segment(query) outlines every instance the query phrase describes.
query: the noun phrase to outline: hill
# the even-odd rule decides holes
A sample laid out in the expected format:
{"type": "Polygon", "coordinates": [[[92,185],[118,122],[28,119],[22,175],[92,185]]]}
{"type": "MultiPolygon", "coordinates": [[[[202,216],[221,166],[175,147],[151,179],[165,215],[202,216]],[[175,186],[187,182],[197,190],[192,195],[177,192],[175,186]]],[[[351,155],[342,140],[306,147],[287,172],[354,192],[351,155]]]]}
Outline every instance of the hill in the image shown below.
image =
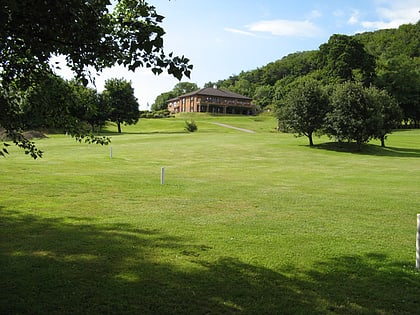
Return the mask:
{"type": "MultiPolygon", "coordinates": [[[[418,126],[420,122],[420,21],[416,24],[401,25],[398,29],[388,29],[358,34],[349,37],[364,46],[365,51],[375,59],[375,66],[372,84],[387,91],[397,99],[404,112],[404,118],[418,126]]],[[[256,69],[231,76],[226,79],[207,83],[206,86],[215,85],[251,97],[261,110],[270,107],[274,108],[280,105],[283,97],[287,91],[289,85],[298,78],[304,76],[312,76],[328,85],[336,81],[326,69],[328,65],[323,62],[322,50],[297,52],[290,54],[278,60],[256,69]]]]}

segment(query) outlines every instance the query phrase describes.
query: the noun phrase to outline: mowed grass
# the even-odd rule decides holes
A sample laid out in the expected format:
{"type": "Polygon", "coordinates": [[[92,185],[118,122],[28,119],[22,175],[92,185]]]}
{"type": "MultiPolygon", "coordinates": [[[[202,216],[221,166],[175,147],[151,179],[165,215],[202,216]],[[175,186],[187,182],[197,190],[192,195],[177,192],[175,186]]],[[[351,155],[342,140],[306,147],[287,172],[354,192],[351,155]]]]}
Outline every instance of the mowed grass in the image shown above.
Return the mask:
{"type": "Polygon", "coordinates": [[[307,147],[307,139],[275,132],[276,120],[269,116],[250,117],[193,115],[161,120],[141,120],[136,126],[123,126],[123,135],[114,134],[116,128],[110,124],[108,131],[112,136],[112,144],[104,147],[77,143],[65,135],[52,135],[36,142],[45,152],[44,158],[33,161],[13,147],[8,157],[0,159],[0,314],[415,314],[419,311],[420,273],[415,269],[416,215],[420,210],[420,130],[399,131],[390,135],[385,150],[374,141],[359,153],[337,144],[331,144],[327,138],[315,139],[316,148],[307,147]],[[190,134],[183,131],[185,119],[195,119],[199,132],[190,134]],[[253,130],[253,134],[216,126],[214,121],[253,130]],[[161,167],[165,167],[165,184],[160,184],[161,167]]]}

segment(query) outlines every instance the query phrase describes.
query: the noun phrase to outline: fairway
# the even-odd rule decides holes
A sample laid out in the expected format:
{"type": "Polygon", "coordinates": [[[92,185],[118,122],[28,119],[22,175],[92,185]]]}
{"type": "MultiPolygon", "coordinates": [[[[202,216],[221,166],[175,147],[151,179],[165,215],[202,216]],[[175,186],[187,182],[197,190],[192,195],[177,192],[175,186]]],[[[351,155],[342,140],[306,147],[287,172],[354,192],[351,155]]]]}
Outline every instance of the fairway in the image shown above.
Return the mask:
{"type": "Polygon", "coordinates": [[[49,135],[36,143],[45,153],[43,159],[33,160],[12,146],[7,158],[0,158],[0,314],[416,314],[420,306],[420,274],[415,268],[416,216],[420,211],[420,130],[398,130],[388,137],[386,149],[374,140],[360,152],[354,152],[325,138],[314,138],[315,148],[309,148],[307,139],[276,132],[276,120],[269,116],[244,117],[196,115],[165,119],[141,120],[134,126],[122,126],[123,134],[117,134],[115,125],[107,126],[107,134],[113,138],[110,147],[81,144],[64,135],[49,135]],[[185,119],[194,119],[199,128],[195,133],[184,132],[185,119]],[[165,183],[160,185],[161,167],[165,167],[165,183]],[[216,124],[224,124],[255,132],[250,133],[216,124]]]}

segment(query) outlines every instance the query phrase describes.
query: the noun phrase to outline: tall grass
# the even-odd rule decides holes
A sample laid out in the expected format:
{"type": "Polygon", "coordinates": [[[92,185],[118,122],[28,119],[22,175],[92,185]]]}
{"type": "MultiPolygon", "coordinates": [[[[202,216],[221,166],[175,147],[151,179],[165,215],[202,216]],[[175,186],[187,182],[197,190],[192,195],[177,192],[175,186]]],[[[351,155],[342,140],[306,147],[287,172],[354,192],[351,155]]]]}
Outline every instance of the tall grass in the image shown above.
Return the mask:
{"type": "MultiPolygon", "coordinates": [[[[33,161],[14,150],[7,158],[1,159],[0,232],[0,312],[22,314],[66,313],[217,314],[243,313],[249,314],[413,314],[418,311],[420,276],[415,269],[415,224],[420,198],[419,192],[420,154],[419,131],[399,131],[390,136],[385,149],[374,142],[366,146],[361,154],[329,142],[326,138],[315,139],[316,148],[308,148],[306,139],[275,132],[276,122],[270,116],[250,117],[194,115],[199,131],[191,134],[183,132],[186,116],[168,119],[142,120],[135,126],[124,126],[122,135],[112,134],[112,160],[109,154],[110,147],[89,146],[60,135],[51,135],[37,144],[46,152],[44,159],[33,161]],[[211,122],[219,122],[257,131],[253,134],[217,126],[211,122]],[[165,167],[165,185],[160,184],[160,167],[165,167]]],[[[110,124],[108,133],[117,130],[110,124]]]]}

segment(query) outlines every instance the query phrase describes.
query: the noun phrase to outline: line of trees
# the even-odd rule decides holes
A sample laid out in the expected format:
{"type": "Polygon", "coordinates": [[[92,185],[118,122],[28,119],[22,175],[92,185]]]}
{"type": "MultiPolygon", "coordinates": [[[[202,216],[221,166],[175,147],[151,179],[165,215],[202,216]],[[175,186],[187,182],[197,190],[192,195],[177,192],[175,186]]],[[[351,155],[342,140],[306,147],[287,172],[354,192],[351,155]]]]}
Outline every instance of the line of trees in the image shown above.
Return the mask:
{"type": "Polygon", "coordinates": [[[21,98],[21,109],[22,125],[27,129],[59,129],[68,132],[72,130],[79,130],[81,139],[83,139],[82,134],[96,133],[105,125],[108,120],[117,124],[118,132],[121,133],[121,124],[136,124],[139,118],[139,105],[134,95],[134,90],[130,82],[123,79],[110,79],[105,82],[105,88],[102,93],[98,93],[96,89],[87,87],[75,80],[69,82],[55,75],[51,74],[38,81],[31,86],[21,98]]]}
{"type": "Polygon", "coordinates": [[[402,116],[402,111],[395,100],[385,91],[372,86],[366,87],[359,82],[349,81],[331,86],[324,86],[312,78],[304,77],[294,83],[290,91],[284,99],[283,104],[277,111],[280,128],[285,131],[308,137],[309,145],[313,146],[313,135],[325,134],[341,142],[346,141],[355,141],[360,151],[362,144],[372,139],[380,139],[384,147],[387,134],[391,133],[393,129],[400,125],[402,116]]]}

